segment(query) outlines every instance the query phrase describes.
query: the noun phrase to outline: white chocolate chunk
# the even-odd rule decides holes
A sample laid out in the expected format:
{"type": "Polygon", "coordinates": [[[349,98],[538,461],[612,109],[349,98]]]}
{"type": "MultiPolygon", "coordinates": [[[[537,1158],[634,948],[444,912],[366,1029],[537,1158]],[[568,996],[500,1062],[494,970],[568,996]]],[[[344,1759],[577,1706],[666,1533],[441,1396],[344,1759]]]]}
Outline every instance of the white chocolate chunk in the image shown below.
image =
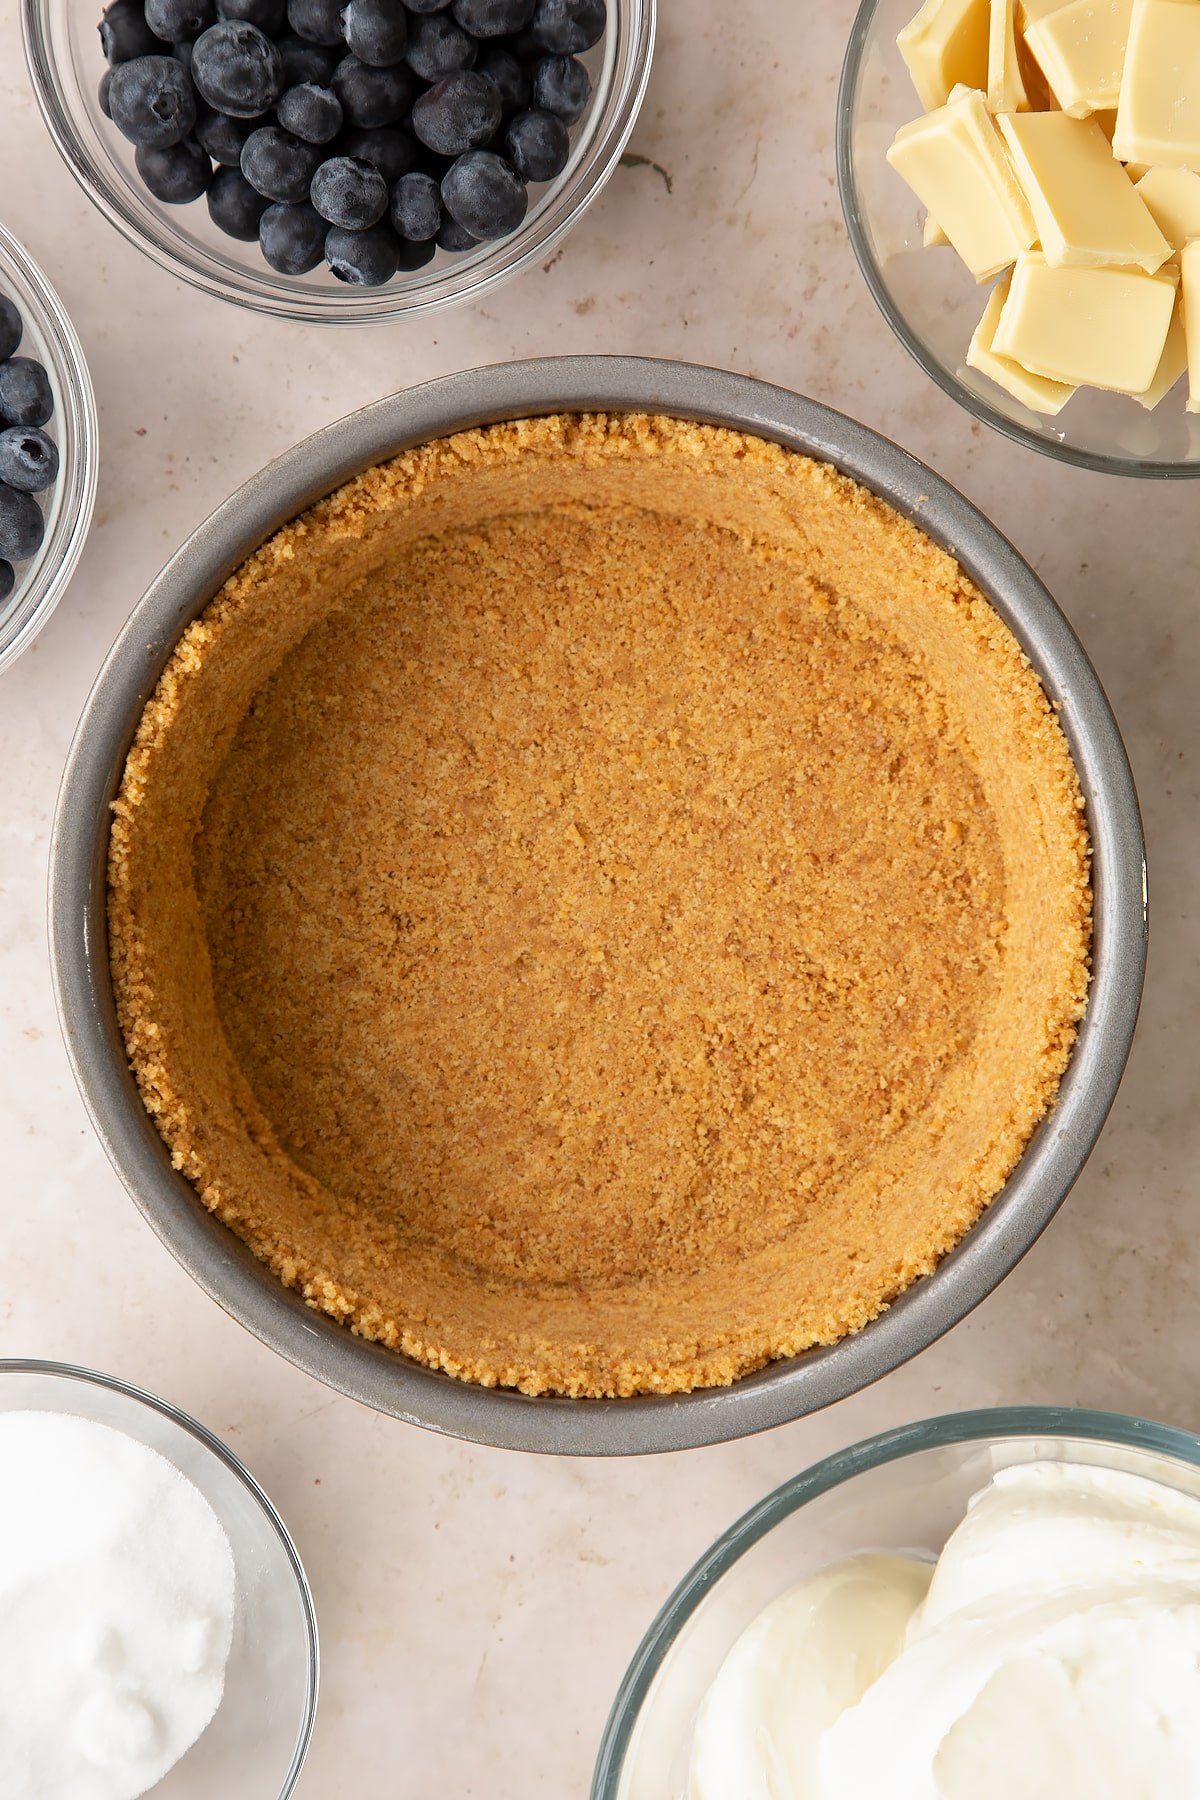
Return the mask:
{"type": "Polygon", "coordinates": [[[927,0],[896,40],[925,110],[933,111],[945,104],[955,84],[981,89],[987,85],[990,23],[990,0],[927,0]]]}
{"type": "Polygon", "coordinates": [[[1018,0],[1017,9],[1019,25],[1022,33],[1026,33],[1031,24],[1035,24],[1070,3],[1070,0],[1018,0]]]}
{"type": "Polygon", "coordinates": [[[1044,17],[1027,25],[1024,39],[1043,72],[1061,109],[1077,117],[1117,106],[1134,0],[1070,0],[1069,4],[1054,9],[1044,17]]]}
{"type": "Polygon", "coordinates": [[[966,362],[1035,412],[1055,417],[1075,392],[1075,388],[1031,373],[1014,360],[997,354],[994,349],[994,334],[1010,288],[1007,279],[993,288],[983,315],[968,348],[966,362]]]}
{"type": "Polygon", "coordinates": [[[1176,302],[1177,278],[1170,264],[1151,275],[1137,269],[1051,267],[1040,252],[1029,252],[1018,260],[994,336],[993,349],[1043,377],[1077,386],[1086,385],[1137,396],[1151,389],[1158,372],[1176,302]]]}
{"type": "Polygon", "coordinates": [[[1200,169],[1200,3],[1196,0],[1135,0],[1120,95],[1113,151],[1123,162],[1200,169]]]}
{"type": "Polygon", "coordinates": [[[1188,412],[1200,412],[1200,239],[1185,245],[1182,255],[1182,306],[1187,352],[1189,384],[1188,412]]]}
{"type": "Polygon", "coordinates": [[[990,26],[987,95],[988,105],[993,114],[1029,109],[1030,103],[1018,61],[1015,22],[1015,0],[990,0],[990,26]]]}
{"type": "Polygon", "coordinates": [[[1182,294],[1173,314],[1158,370],[1149,389],[1136,397],[1146,410],[1153,410],[1177,384],[1189,367],[1183,315],[1182,294]]]}
{"type": "Polygon", "coordinates": [[[1150,168],[1136,183],[1137,192],[1162,232],[1175,250],[1180,250],[1191,238],[1200,238],[1200,175],[1186,168],[1150,168]]]}
{"type": "Polygon", "coordinates": [[[1028,100],[1028,109],[1035,111],[1059,111],[1057,102],[1050,89],[1043,72],[1029,48],[1023,33],[1017,39],[1017,59],[1028,100]]]}
{"type": "Polygon", "coordinates": [[[1032,216],[981,92],[970,92],[899,130],[888,153],[888,161],[911,187],[978,281],[987,280],[1009,266],[1020,252],[1034,244],[1036,234],[1032,216]]]}
{"type": "Polygon", "coordinates": [[[1100,126],[1092,119],[1079,119],[1062,112],[1003,115],[997,121],[1030,205],[1043,252],[1051,266],[1095,267],[1136,265],[1149,273],[1162,266],[1173,250],[1127,175],[1115,158],[1100,126]]]}

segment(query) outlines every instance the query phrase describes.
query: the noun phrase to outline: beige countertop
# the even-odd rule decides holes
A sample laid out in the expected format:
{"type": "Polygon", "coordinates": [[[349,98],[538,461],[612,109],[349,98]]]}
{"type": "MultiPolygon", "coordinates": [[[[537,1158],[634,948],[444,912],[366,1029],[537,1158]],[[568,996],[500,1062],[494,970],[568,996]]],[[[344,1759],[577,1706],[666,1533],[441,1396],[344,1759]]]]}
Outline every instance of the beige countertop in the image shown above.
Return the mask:
{"type": "Polygon", "coordinates": [[[0,681],[0,1355],[43,1355],[100,1367],[157,1390],[223,1434],[270,1491],[294,1532],[313,1580],[324,1645],[324,1694],[303,1796],[585,1800],[598,1736],[620,1673],[655,1609],[698,1553],[749,1503],[813,1458],[885,1426],[940,1411],[1003,1402],[1076,1402],[1139,1412],[1200,1429],[1198,1082],[1200,1023],[1198,708],[1200,685],[1200,487],[1128,483],[1058,467],[985,431],[941,395],[892,339],[858,277],[840,220],[833,165],[834,94],[853,1],[664,0],[659,53],[635,153],[558,256],[486,300],[412,325],[349,333],[297,328],[250,316],[175,283],[108,228],[61,166],[28,91],[13,3],[0,15],[0,210],[55,283],[82,336],[98,391],[104,448],[96,526],[72,588],[36,645],[0,681]],[[161,1249],[110,1171],[84,1116],[58,1035],[45,950],[44,889],[52,804],[75,719],[110,641],[154,573],[195,524],[270,457],[359,404],[437,374],[532,353],[637,352],[709,362],[766,377],[834,404],[893,437],[963,488],[1029,557],[1078,628],[1111,695],[1138,777],[1150,840],[1154,932],[1148,993],[1130,1071],[1105,1135],[1067,1207],[1018,1271],[966,1324],[899,1373],[823,1415],[740,1445],[641,1462],[554,1463],[437,1440],[340,1399],[286,1365],[221,1314],[161,1249]]]}

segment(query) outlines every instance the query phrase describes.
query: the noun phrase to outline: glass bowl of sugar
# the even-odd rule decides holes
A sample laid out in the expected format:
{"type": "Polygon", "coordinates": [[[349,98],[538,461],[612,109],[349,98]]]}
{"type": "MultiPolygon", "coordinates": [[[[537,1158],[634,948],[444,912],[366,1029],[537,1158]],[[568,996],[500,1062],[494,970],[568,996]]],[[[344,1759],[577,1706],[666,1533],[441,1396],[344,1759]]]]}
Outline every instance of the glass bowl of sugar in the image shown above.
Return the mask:
{"type": "Polygon", "coordinates": [[[296,1548],[268,1497],[221,1441],[169,1404],[107,1375],[49,1362],[0,1359],[0,1739],[17,1796],[85,1792],[96,1800],[130,1800],[149,1792],[159,1800],[210,1800],[214,1794],[236,1794],[239,1800],[286,1800],[296,1787],[311,1737],[318,1691],[318,1643],[312,1598],[296,1548]]]}

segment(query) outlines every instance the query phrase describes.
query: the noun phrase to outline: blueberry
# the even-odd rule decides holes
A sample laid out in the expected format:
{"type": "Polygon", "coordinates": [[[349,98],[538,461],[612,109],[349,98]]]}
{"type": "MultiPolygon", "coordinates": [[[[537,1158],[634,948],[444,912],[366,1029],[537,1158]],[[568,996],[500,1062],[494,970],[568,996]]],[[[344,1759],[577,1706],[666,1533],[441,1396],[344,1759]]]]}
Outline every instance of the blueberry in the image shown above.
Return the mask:
{"type": "Polygon", "coordinates": [[[171,54],[190,77],[194,43],[190,40],[182,40],[171,45],[171,54]]]}
{"type": "Polygon", "coordinates": [[[372,129],[354,128],[343,133],[337,147],[339,153],[370,164],[379,170],[389,187],[417,165],[420,149],[409,133],[398,127],[372,129]]]}
{"type": "Polygon", "coordinates": [[[109,92],[112,120],[129,141],[143,147],[163,148],[178,143],[192,131],[196,118],[196,95],[191,79],[178,62],[168,55],[152,55],[121,63],[114,70],[109,92]]]}
{"type": "Polygon", "coordinates": [[[361,230],[375,225],[383,218],[388,206],[388,187],[383,175],[373,165],[340,155],[323,162],[313,177],[311,185],[312,206],[332,225],[351,230],[361,230]]]}
{"type": "Polygon", "coordinates": [[[532,102],[536,108],[554,114],[570,126],[582,116],[591,92],[591,80],[586,68],[573,57],[564,55],[544,57],[534,68],[532,78],[532,102]]]}
{"type": "Polygon", "coordinates": [[[373,68],[350,54],[340,61],[331,81],[333,88],[342,105],[347,122],[354,126],[373,128],[391,125],[403,119],[413,103],[414,87],[411,76],[403,65],[382,69],[373,68]]]}
{"type": "Polygon", "coordinates": [[[241,156],[241,172],[256,191],[276,203],[297,204],[308,198],[310,185],[321,161],[321,152],[317,147],[304,142],[278,126],[265,126],[257,129],[248,137],[241,156]]]}
{"type": "Polygon", "coordinates": [[[141,0],[114,0],[104,11],[98,28],[103,52],[109,64],[115,65],[160,52],[163,47],[147,23],[141,0]]]}
{"type": "Polygon", "coordinates": [[[98,95],[99,104],[103,115],[111,120],[110,88],[114,68],[108,67],[105,72],[99,84],[98,95]]]}
{"type": "Polygon", "coordinates": [[[342,128],[343,118],[341,103],[331,89],[312,83],[305,83],[286,90],[278,103],[277,114],[280,125],[297,137],[309,143],[323,145],[331,142],[342,128]]]}
{"type": "Polygon", "coordinates": [[[410,31],[407,58],[408,66],[423,80],[434,83],[452,72],[473,67],[479,51],[476,41],[452,20],[440,13],[417,19],[410,31]]]}
{"type": "Polygon", "coordinates": [[[198,110],[195,137],[201,147],[212,160],[227,167],[240,168],[241,153],[246,141],[255,128],[254,120],[236,119],[225,113],[212,110],[202,102],[198,110]]]}
{"type": "Polygon", "coordinates": [[[134,156],[137,170],[149,192],[158,200],[167,204],[185,204],[201,197],[208,190],[213,174],[211,159],[194,139],[186,139],[179,144],[160,149],[139,147],[134,156]]]}
{"type": "Polygon", "coordinates": [[[308,273],[323,260],[328,225],[309,202],[291,205],[277,204],[269,206],[263,214],[259,226],[259,240],[264,258],[271,267],[282,274],[295,276],[308,273]]]}
{"type": "Polygon", "coordinates": [[[0,482],[28,494],[44,492],[57,478],[59,467],[59,452],[53,441],[39,428],[10,427],[0,433],[0,482]]]}
{"type": "Polygon", "coordinates": [[[343,0],[287,0],[287,16],[290,27],[301,38],[326,46],[338,46],[344,42],[341,15],[343,0]]]}
{"type": "Polygon", "coordinates": [[[269,202],[255,190],[238,169],[223,166],[216,171],[207,195],[209,213],[215,225],[229,236],[245,241],[252,241],[258,237],[260,221],[269,202]]]}
{"type": "Polygon", "coordinates": [[[216,109],[242,119],[256,117],[272,108],[284,90],[285,81],[282,54],[272,40],[252,24],[233,20],[220,22],[201,35],[193,49],[192,76],[203,99],[216,109]]]}
{"type": "Polygon", "coordinates": [[[334,226],[328,232],[325,248],[326,260],[335,278],[351,285],[371,287],[384,285],[398,272],[400,261],[400,242],[390,228],[384,225],[377,225],[366,230],[356,231],[334,226]]]}
{"type": "Polygon", "coordinates": [[[476,247],[479,241],[455,220],[447,214],[436,237],[436,244],[445,251],[457,253],[476,247]]]}
{"type": "Polygon", "coordinates": [[[158,38],[173,44],[183,39],[194,39],[216,22],[216,13],[213,0],[145,0],[144,10],[146,23],[158,38]]]}
{"type": "Polygon", "coordinates": [[[531,79],[529,73],[512,51],[502,45],[489,44],[483,48],[475,67],[476,72],[487,76],[495,85],[500,95],[503,116],[507,117],[529,106],[531,99],[531,79]]]}
{"type": "Polygon", "coordinates": [[[526,181],[543,182],[555,179],[566,166],[570,149],[569,133],[563,121],[551,113],[543,111],[526,111],[510,121],[504,139],[505,153],[516,172],[526,181]]]}
{"type": "Polygon", "coordinates": [[[432,177],[422,172],[414,171],[403,176],[393,187],[390,204],[390,215],[393,226],[401,237],[411,242],[420,243],[435,239],[442,223],[443,213],[439,183],[432,177]]]}
{"type": "Polygon", "coordinates": [[[459,71],[447,77],[432,87],[415,102],[412,111],[412,129],[418,139],[437,154],[452,157],[489,142],[500,126],[502,113],[499,91],[490,79],[471,71],[459,71]]]}
{"type": "Polygon", "coordinates": [[[310,82],[320,86],[328,86],[345,47],[333,48],[310,43],[290,33],[285,33],[275,40],[284,64],[285,87],[290,87],[310,82]]]}
{"type": "Polygon", "coordinates": [[[452,0],[452,14],[457,23],[476,38],[491,38],[521,31],[531,24],[537,0],[452,0]]]}
{"type": "Polygon", "coordinates": [[[0,420],[3,424],[27,427],[44,425],[52,415],[54,406],[51,384],[42,364],[28,357],[14,357],[0,365],[0,420]]]}
{"type": "Polygon", "coordinates": [[[38,503],[29,493],[19,491],[0,482],[0,558],[10,562],[23,562],[29,560],[40,548],[44,535],[44,519],[38,503]]]}
{"type": "Polygon", "coordinates": [[[410,14],[419,15],[426,15],[448,10],[452,0],[405,0],[407,10],[410,14]]]}
{"type": "Polygon", "coordinates": [[[442,180],[442,202],[452,217],[477,239],[486,240],[505,236],[520,224],[527,210],[527,194],[525,184],[504,159],[490,151],[472,149],[458,158],[442,180]]]}
{"type": "Polygon", "coordinates": [[[0,559],[0,605],[4,604],[10,597],[15,586],[15,572],[10,564],[6,561],[0,559]]]}
{"type": "Polygon", "coordinates": [[[287,16],[286,0],[216,0],[216,13],[221,20],[238,20],[253,24],[269,36],[274,37],[284,29],[287,16]]]}
{"type": "Polygon", "coordinates": [[[403,61],[407,47],[408,31],[407,13],[399,0],[348,0],[342,14],[343,35],[350,51],[362,61],[372,66],[387,67],[403,61]]]}
{"type": "Polygon", "coordinates": [[[538,0],[530,29],[535,41],[551,53],[572,55],[591,48],[603,36],[607,20],[605,0],[538,0]]]}
{"type": "Polygon", "coordinates": [[[12,300],[0,293],[0,361],[5,361],[15,353],[22,339],[24,326],[21,312],[12,300]]]}

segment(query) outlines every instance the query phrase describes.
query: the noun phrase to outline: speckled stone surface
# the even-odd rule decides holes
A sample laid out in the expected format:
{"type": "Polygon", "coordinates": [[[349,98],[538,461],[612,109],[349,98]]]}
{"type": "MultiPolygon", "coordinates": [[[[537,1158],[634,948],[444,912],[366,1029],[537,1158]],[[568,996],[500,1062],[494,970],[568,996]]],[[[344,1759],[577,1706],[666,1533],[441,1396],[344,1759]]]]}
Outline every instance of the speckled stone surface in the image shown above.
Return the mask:
{"type": "Polygon", "coordinates": [[[941,395],[891,338],[860,281],[841,225],[833,168],[833,95],[854,5],[666,0],[652,89],[626,166],[557,257],[485,303],[384,332],[326,333],[256,320],[175,283],[112,233],[62,169],[28,92],[14,7],[0,17],[0,213],[57,284],[89,352],[102,414],[104,454],[96,527],[73,587],[41,639],[0,681],[0,1246],[0,1355],[45,1355],[97,1366],[157,1389],[224,1435],[276,1498],[313,1576],[326,1660],[321,1714],[302,1795],[338,1800],[365,1792],[421,1800],[434,1793],[491,1800],[585,1800],[598,1735],[617,1681],[650,1616],[691,1561],[748,1503],[813,1458],[886,1425],[953,1408],[1026,1400],[1131,1409],[1200,1429],[1198,1085],[1200,812],[1196,697],[1200,676],[1200,488],[1127,483],[1061,468],[990,435],[941,395]],[[526,354],[629,350],[727,365],[809,392],[881,429],[955,481],[1023,549],[1077,625],[1105,681],[1129,743],[1149,828],[1154,931],[1147,1001],[1129,1075],[1105,1136],[1068,1206],[1015,1276],[951,1337],[875,1388],[819,1417],[741,1445],[633,1464],[555,1464],[443,1442],[372,1415],[301,1377],[232,1324],[179,1271],[135,1212],[91,1136],[59,1042],[44,945],[45,866],[54,793],[76,716],[110,640],[168,553],[243,478],[296,439],[382,392],[451,370],[526,354]]]}

